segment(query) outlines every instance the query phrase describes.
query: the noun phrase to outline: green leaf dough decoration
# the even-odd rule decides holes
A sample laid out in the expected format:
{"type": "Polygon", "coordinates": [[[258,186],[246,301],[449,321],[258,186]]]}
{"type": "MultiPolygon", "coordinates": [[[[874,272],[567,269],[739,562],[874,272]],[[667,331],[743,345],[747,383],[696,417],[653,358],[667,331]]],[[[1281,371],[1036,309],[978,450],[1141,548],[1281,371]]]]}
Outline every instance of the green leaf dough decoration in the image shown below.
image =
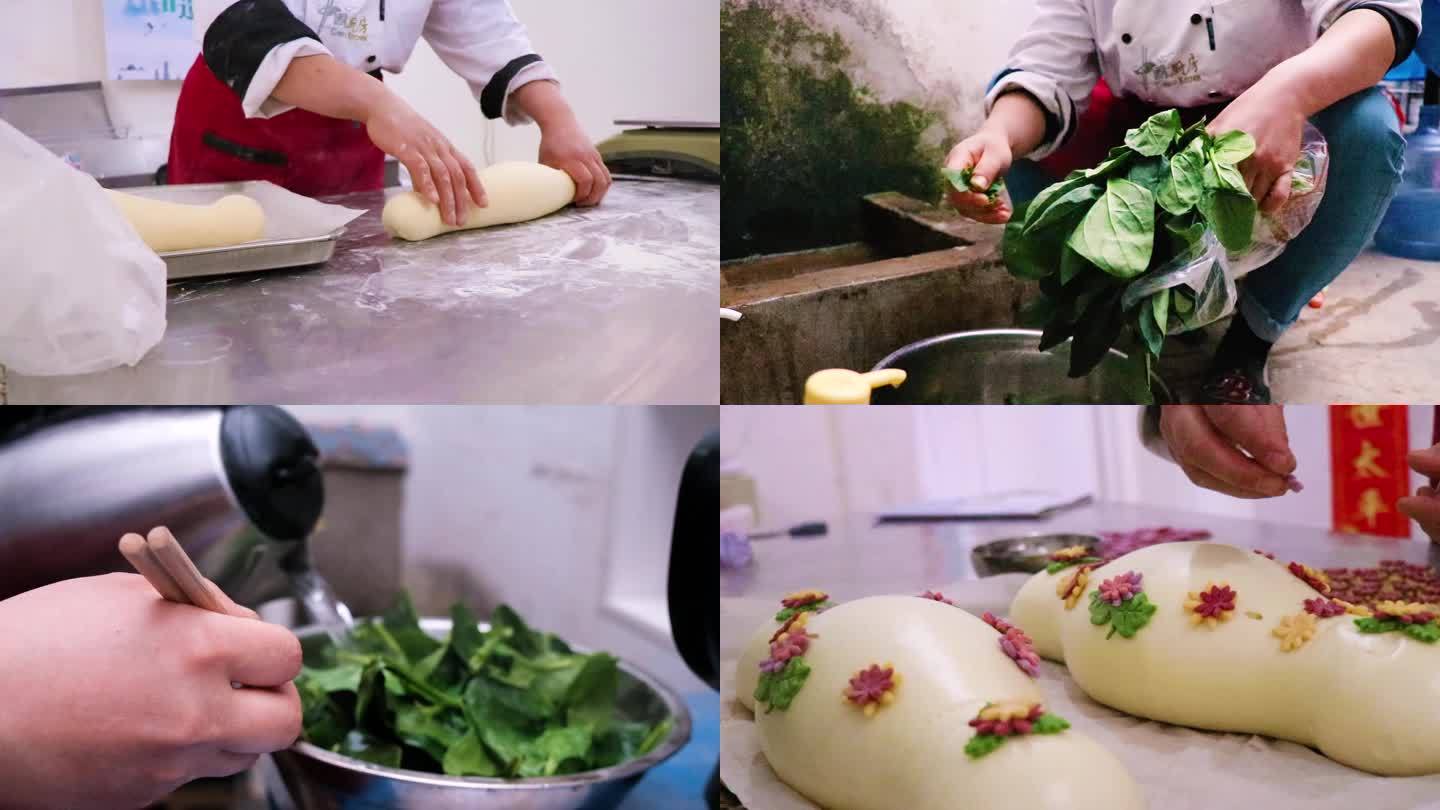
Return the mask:
{"type": "Polygon", "coordinates": [[[1099,626],[1110,625],[1110,630],[1106,637],[1107,641],[1118,633],[1122,638],[1130,639],[1150,621],[1157,609],[1148,599],[1141,589],[1142,574],[1132,571],[1127,571],[1101,583],[1098,589],[1090,594],[1090,619],[1093,625],[1099,626]]]}
{"type": "Polygon", "coordinates": [[[1052,562],[1045,569],[1048,574],[1055,574],[1061,571],[1074,566],[1084,564],[1093,564],[1101,562],[1100,558],[1092,556],[1085,557],[1071,560],[1052,562]]]}
{"type": "Polygon", "coordinates": [[[1440,619],[1433,611],[1433,607],[1425,604],[1393,601],[1381,601],[1375,605],[1375,616],[1356,618],[1355,625],[1360,632],[1371,634],[1398,632],[1423,643],[1432,644],[1440,640],[1440,619]]]}
{"type": "Polygon", "coordinates": [[[1008,737],[1021,736],[1032,734],[1055,734],[1070,728],[1070,724],[1059,716],[1045,712],[1041,704],[1018,701],[1006,701],[998,703],[987,703],[969,723],[977,732],[967,743],[964,750],[970,759],[978,759],[998,749],[1008,737]]]}
{"type": "Polygon", "coordinates": [[[767,704],[766,714],[778,709],[783,711],[788,709],[809,676],[811,669],[800,656],[790,659],[779,671],[772,673],[762,672],[754,696],[755,702],[767,704]]]}

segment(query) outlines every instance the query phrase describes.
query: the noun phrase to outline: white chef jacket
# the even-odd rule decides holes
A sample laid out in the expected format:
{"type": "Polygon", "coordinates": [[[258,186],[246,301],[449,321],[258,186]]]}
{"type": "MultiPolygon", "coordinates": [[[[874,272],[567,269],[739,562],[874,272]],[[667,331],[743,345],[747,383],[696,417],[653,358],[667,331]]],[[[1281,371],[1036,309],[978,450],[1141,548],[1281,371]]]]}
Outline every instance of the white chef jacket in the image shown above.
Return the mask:
{"type": "Polygon", "coordinates": [[[1042,105],[1051,121],[1045,142],[1027,157],[1038,159],[1049,155],[1073,134],[1078,115],[1085,110],[1094,86],[1102,75],[1116,95],[1136,97],[1157,107],[1199,107],[1233,99],[1258,81],[1270,68],[1308,48],[1340,15],[1359,5],[1384,7],[1420,26],[1422,0],[1212,0],[1036,0],[1034,21],[1012,50],[1006,67],[986,96],[987,115],[1000,94],[1018,89],[1027,91],[1042,105]]]}
{"type": "MultiPolygon", "coordinates": [[[[295,108],[270,97],[293,58],[326,53],[343,63],[369,73],[379,68],[394,73],[402,71],[422,35],[445,64],[468,82],[477,101],[492,77],[515,58],[533,52],[525,27],[517,20],[507,0],[282,0],[293,15],[319,35],[321,42],[302,37],[274,46],[265,57],[241,100],[246,117],[270,118],[295,108]]],[[[532,80],[557,80],[551,67],[541,60],[522,67],[509,81],[501,116],[510,124],[528,123],[531,119],[519,107],[507,104],[510,94],[532,80]]],[[[199,0],[196,4],[196,36],[202,41],[213,20],[241,0],[199,0]]]]}

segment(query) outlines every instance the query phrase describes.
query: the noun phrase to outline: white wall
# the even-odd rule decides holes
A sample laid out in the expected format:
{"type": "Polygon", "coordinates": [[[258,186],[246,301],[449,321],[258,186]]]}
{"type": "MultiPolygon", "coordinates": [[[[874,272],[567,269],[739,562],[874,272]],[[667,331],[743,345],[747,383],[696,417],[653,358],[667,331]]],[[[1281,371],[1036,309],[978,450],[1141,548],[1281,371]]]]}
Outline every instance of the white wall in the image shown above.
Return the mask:
{"type": "Polygon", "coordinates": [[[1011,45],[1034,17],[1034,0],[789,0],[781,0],[784,7],[804,14],[822,29],[840,32],[854,52],[848,71],[852,77],[874,91],[880,102],[903,100],[924,103],[944,112],[952,129],[957,133],[970,132],[983,121],[982,94],[991,77],[1002,67],[1011,45]]]}
{"type": "Polygon", "coordinates": [[[670,640],[665,588],[679,476],[691,447],[716,423],[718,407],[614,407],[300,406],[291,408],[306,424],[365,424],[395,427],[405,438],[410,450],[402,540],[406,562],[451,565],[466,571],[491,599],[508,602],[535,624],[587,645],[605,648],[644,667],[681,689],[703,689],[682,663],[670,640]]]}
{"type": "MultiPolygon", "coordinates": [[[[599,3],[574,0],[510,0],[517,15],[527,25],[536,48],[558,71],[567,96],[589,135],[597,141],[617,131],[612,122],[621,118],[719,119],[719,0],[608,0],[599,3]]],[[[0,0],[6,24],[0,27],[0,89],[102,80],[104,73],[104,34],[100,0],[0,0]]],[[[483,163],[486,123],[468,89],[422,42],[404,73],[386,78],[392,86],[478,163],[483,163]]],[[[105,82],[113,114],[140,134],[168,136],[180,82],[126,82],[105,82]]],[[[534,160],[540,136],[536,127],[511,128],[501,123],[493,125],[495,160],[534,160]]]]}
{"type": "MultiPolygon", "coordinates": [[[[761,522],[768,528],[874,510],[916,500],[1018,489],[1088,490],[1101,499],[1322,528],[1330,528],[1330,472],[1328,415],[1324,406],[1290,406],[1285,409],[1288,431],[1298,462],[1297,477],[1306,485],[1304,492],[1267,500],[1240,500],[1193,486],[1175,464],[1153,455],[1140,444],[1136,407],[959,407],[938,408],[722,408],[722,457],[728,467],[740,467],[756,479],[761,522]]],[[[1432,409],[1418,406],[1410,408],[1410,442],[1416,448],[1430,445],[1432,409]]],[[[1424,483],[1412,475],[1411,489],[1424,483]]]]}

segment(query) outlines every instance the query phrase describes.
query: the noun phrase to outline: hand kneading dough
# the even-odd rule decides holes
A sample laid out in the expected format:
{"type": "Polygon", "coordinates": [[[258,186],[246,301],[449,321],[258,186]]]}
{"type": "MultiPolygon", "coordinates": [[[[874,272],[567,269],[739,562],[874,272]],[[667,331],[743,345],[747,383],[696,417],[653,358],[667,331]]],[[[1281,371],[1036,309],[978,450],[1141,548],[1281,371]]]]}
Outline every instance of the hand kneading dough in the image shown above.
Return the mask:
{"type": "Polygon", "coordinates": [[[477,208],[471,201],[468,218],[461,227],[442,225],[439,208],[432,205],[417,192],[405,192],[391,198],[384,207],[381,221],[389,234],[410,241],[418,241],[449,232],[522,222],[548,215],[572,203],[577,188],[567,173],[538,163],[508,162],[493,165],[478,172],[489,202],[485,208],[477,208]]]}
{"type": "Polygon", "coordinates": [[[815,636],[803,659],[813,670],[788,709],[768,712],[752,700],[760,661],[767,657],[768,641],[779,624],[763,626],[746,647],[737,666],[736,691],[741,702],[753,708],[765,757],[782,781],[828,810],[987,810],[1018,807],[1033,810],[1140,810],[1145,806],[1138,787],[1116,758],[1073,727],[1058,734],[1015,737],[982,759],[970,759],[963,750],[975,730],[968,725],[985,703],[1003,700],[1045,701],[1036,683],[999,649],[996,630],[957,607],[913,596],[881,596],[844,603],[809,618],[807,631],[815,636]],[[844,701],[842,693],[853,673],[872,664],[892,664],[902,679],[894,702],[870,717],[844,701]]]}
{"type": "Polygon", "coordinates": [[[1133,715],[1205,729],[1264,734],[1315,747],[1340,763],[1381,775],[1419,775],[1440,771],[1440,644],[1425,644],[1399,633],[1363,634],[1349,615],[1317,620],[1316,636],[1299,649],[1284,653],[1272,632],[1282,617],[1303,612],[1303,601],[1320,595],[1286,569],[1286,563],[1269,560],[1248,550],[1215,543],[1184,542],[1140,549],[1091,572],[1086,593],[1072,611],[1054,595],[1060,574],[1038,573],[1021,588],[1012,605],[1010,619],[1030,635],[1039,655],[1066,663],[1076,683],[1093,699],[1133,715]],[[1089,595],[1102,581],[1130,569],[1143,573],[1143,590],[1157,609],[1150,622],[1131,639],[1105,638],[1109,628],[1092,626],[1088,613],[1089,595]],[[1212,628],[1192,625],[1183,607],[1188,591],[1198,592],[1209,582],[1228,584],[1237,594],[1232,618],[1212,628]]]}
{"type": "Polygon", "coordinates": [[[265,228],[265,215],[259,203],[244,195],[229,195],[209,205],[189,205],[160,200],[114,191],[109,191],[113,200],[147,245],[158,253],[236,245],[261,239],[265,228]]]}

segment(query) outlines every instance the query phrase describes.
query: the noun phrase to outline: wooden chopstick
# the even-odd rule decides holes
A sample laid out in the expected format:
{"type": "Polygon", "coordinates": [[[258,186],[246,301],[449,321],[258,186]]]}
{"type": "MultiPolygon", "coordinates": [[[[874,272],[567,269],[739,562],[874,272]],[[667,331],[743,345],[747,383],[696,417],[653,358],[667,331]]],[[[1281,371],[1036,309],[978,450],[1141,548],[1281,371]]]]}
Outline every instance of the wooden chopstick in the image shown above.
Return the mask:
{"type": "Polygon", "coordinates": [[[210,586],[171,532],[164,526],[152,529],[146,539],[135,533],[128,533],[119,540],[119,550],[137,571],[144,576],[162,597],[170,601],[194,606],[214,612],[228,615],[229,611],[210,586]]]}
{"type": "Polygon", "coordinates": [[[161,526],[151,530],[147,538],[147,547],[184,596],[188,603],[209,611],[225,614],[229,613],[227,607],[222,603],[168,528],[161,526]]]}

